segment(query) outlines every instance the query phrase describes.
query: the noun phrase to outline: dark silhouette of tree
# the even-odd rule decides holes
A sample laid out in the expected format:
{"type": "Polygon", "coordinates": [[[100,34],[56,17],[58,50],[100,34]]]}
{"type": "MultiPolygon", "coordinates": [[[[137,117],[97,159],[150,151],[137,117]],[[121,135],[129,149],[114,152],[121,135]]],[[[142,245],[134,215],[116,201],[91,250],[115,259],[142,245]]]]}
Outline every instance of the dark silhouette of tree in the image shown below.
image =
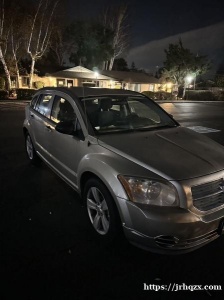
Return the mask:
{"type": "Polygon", "coordinates": [[[113,32],[112,41],[112,52],[110,58],[106,63],[105,61],[105,69],[112,70],[114,62],[114,60],[122,54],[128,48],[130,35],[128,21],[127,23],[128,15],[128,6],[123,4],[118,5],[120,6],[112,6],[107,8],[102,14],[102,24],[105,29],[109,29],[113,32]]]}
{"type": "Polygon", "coordinates": [[[128,65],[126,60],[123,58],[118,58],[114,60],[113,69],[111,70],[124,71],[129,71],[128,65]]]}
{"type": "Polygon", "coordinates": [[[137,70],[136,66],[134,62],[132,62],[130,69],[132,71],[137,71],[137,70]]]}
{"type": "Polygon", "coordinates": [[[101,70],[103,67],[103,62],[111,57],[113,49],[112,48],[112,32],[109,28],[104,28],[101,24],[95,21],[88,22],[80,21],[75,21],[67,30],[67,35],[72,42],[71,47],[72,51],[69,60],[77,65],[81,65],[90,68],[97,67],[101,70]]]}

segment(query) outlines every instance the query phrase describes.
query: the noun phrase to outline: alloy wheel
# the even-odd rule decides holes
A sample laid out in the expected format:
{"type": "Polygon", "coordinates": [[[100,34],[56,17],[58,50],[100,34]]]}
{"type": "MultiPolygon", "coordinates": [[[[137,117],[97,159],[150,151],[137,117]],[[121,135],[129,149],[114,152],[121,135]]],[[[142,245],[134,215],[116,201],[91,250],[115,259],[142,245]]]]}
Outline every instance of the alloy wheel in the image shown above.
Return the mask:
{"type": "Polygon", "coordinates": [[[26,142],[26,147],[28,156],[31,161],[34,157],[33,150],[33,145],[31,139],[29,135],[27,135],[26,142]]]}
{"type": "Polygon", "coordinates": [[[99,234],[104,235],[108,232],[110,224],[110,216],[108,207],[104,196],[99,189],[95,187],[91,187],[88,192],[87,195],[87,208],[89,217],[92,224],[94,228],[99,234]]]}

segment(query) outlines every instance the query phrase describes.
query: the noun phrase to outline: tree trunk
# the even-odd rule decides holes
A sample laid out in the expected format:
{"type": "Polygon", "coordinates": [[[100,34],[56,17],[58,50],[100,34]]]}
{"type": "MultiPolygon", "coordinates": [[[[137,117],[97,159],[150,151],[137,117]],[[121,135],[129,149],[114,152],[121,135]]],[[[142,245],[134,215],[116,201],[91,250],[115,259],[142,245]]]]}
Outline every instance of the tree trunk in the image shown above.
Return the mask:
{"type": "Polygon", "coordinates": [[[185,84],[183,88],[183,92],[182,99],[186,98],[185,97],[186,91],[186,86],[185,84]]]}
{"type": "Polygon", "coordinates": [[[114,56],[110,59],[109,66],[108,70],[111,71],[113,67],[115,57],[114,56]]]}
{"type": "Polygon", "coordinates": [[[32,88],[33,80],[34,69],[35,63],[35,59],[36,58],[32,57],[31,67],[30,71],[30,75],[29,80],[30,78],[29,83],[29,88],[32,88]]]}
{"type": "Polygon", "coordinates": [[[196,85],[196,76],[194,76],[193,85],[195,91],[196,85]]]}
{"type": "Polygon", "coordinates": [[[17,88],[20,88],[20,77],[18,67],[16,67],[16,72],[17,84],[17,88]]]}
{"type": "Polygon", "coordinates": [[[11,89],[11,80],[9,71],[4,58],[3,55],[1,47],[0,49],[0,60],[3,66],[6,77],[6,88],[9,92],[11,89]]]}
{"type": "Polygon", "coordinates": [[[102,70],[106,70],[106,61],[103,61],[102,66],[102,70]]]}

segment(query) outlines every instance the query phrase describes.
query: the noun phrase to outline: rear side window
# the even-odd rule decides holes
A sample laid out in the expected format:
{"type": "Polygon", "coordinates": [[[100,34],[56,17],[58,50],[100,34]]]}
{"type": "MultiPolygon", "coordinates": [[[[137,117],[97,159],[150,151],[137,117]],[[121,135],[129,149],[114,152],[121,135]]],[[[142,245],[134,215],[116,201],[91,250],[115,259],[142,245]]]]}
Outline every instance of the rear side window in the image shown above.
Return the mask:
{"type": "Polygon", "coordinates": [[[38,95],[34,97],[33,98],[31,102],[30,105],[31,108],[34,108],[36,104],[39,97],[39,95],[38,95]]]}
{"type": "Polygon", "coordinates": [[[45,116],[46,116],[49,110],[49,106],[50,100],[51,100],[53,96],[48,94],[49,95],[41,95],[38,102],[37,103],[35,107],[35,110],[39,112],[41,114],[45,116]]]}

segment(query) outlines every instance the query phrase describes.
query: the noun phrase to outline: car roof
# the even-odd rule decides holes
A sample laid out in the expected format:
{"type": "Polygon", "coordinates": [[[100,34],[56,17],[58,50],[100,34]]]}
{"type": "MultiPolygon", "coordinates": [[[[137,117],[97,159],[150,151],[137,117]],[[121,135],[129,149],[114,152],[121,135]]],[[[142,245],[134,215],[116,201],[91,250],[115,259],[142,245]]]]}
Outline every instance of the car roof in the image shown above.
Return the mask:
{"type": "Polygon", "coordinates": [[[72,94],[79,98],[94,96],[114,95],[141,95],[140,93],[128,90],[120,89],[116,89],[98,88],[78,87],[69,87],[71,88],[63,87],[47,87],[40,89],[36,92],[38,93],[45,92],[58,91],[66,93],[70,95],[72,94]]]}

